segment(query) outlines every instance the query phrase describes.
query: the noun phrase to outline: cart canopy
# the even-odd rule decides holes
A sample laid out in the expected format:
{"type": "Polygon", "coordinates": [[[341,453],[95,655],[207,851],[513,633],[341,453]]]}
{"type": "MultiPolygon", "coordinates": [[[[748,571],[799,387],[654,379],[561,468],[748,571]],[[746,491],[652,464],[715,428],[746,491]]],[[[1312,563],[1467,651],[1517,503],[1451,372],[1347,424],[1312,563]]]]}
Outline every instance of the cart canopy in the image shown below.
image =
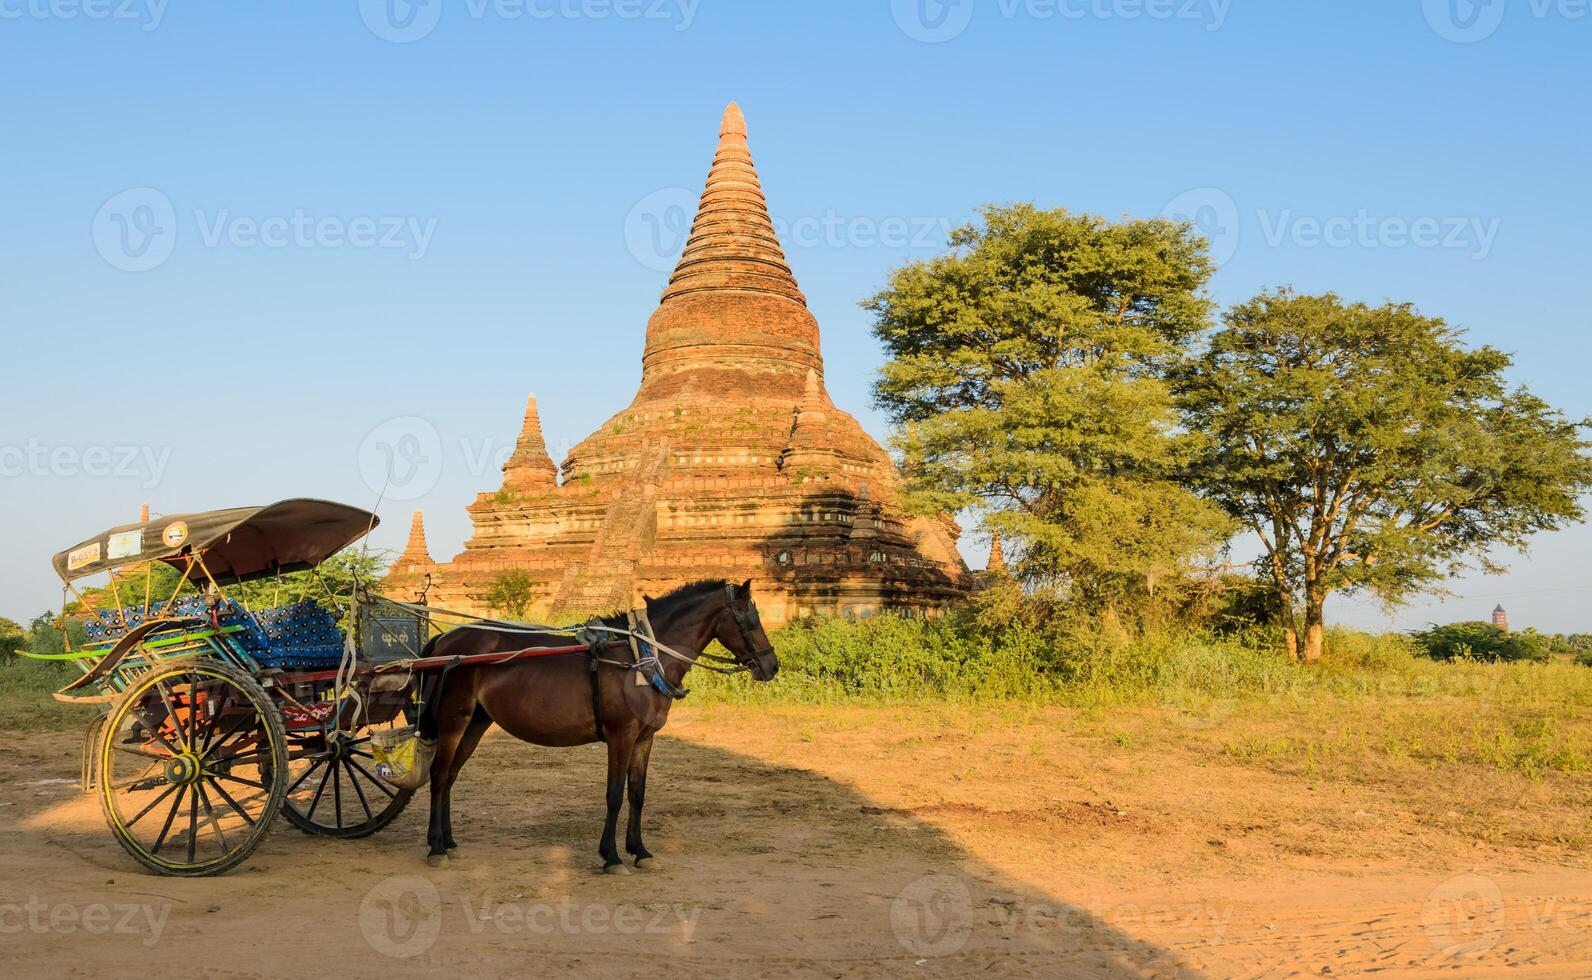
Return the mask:
{"type": "Polygon", "coordinates": [[[361,509],[323,500],[293,499],[268,505],[175,515],[113,528],[53,556],[53,567],[65,582],[155,559],[183,569],[188,555],[201,554],[206,567],[218,583],[229,584],[276,574],[310,569],[364,536],[380,522],[374,514],[361,509]]]}

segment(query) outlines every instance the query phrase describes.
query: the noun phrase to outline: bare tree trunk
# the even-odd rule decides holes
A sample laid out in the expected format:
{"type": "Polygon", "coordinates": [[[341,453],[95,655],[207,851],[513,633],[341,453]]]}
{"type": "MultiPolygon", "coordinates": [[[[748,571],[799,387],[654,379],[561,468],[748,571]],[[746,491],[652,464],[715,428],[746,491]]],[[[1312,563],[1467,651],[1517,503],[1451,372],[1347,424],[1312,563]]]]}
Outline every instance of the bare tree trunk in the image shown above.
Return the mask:
{"type": "Polygon", "coordinates": [[[1299,656],[1299,648],[1298,633],[1292,615],[1288,614],[1285,620],[1284,629],[1285,650],[1290,660],[1297,660],[1299,656]]]}
{"type": "Polygon", "coordinates": [[[1318,661],[1322,656],[1324,649],[1324,596],[1311,593],[1307,595],[1305,610],[1305,628],[1304,659],[1308,662],[1318,661]]]}

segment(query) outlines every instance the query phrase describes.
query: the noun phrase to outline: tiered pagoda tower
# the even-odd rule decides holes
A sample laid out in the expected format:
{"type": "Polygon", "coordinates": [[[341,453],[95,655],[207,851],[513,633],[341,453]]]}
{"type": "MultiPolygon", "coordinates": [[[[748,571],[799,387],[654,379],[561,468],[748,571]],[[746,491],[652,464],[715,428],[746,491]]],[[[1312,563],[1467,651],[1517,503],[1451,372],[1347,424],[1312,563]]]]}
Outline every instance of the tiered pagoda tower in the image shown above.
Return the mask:
{"type": "Polygon", "coordinates": [[[647,327],[641,386],[630,405],[573,449],[559,469],[547,453],[533,397],[500,491],[482,494],[469,508],[475,531],[457,559],[434,570],[437,605],[485,614],[493,582],[509,569],[524,569],[534,581],[536,618],[563,619],[622,607],[686,581],[710,577],[753,581],[764,618],[772,625],[804,615],[866,615],[889,609],[931,614],[962,595],[971,578],[954,544],[960,530],[950,518],[910,518],[897,506],[901,479],[892,459],[824,390],[818,326],[781,249],[749,150],[742,111],[732,103],[724,113],[717,150],[684,252],[647,327]]]}
{"type": "Polygon", "coordinates": [[[405,601],[411,601],[419,597],[429,587],[428,576],[434,576],[438,566],[430,555],[425,534],[422,511],[416,509],[412,516],[411,526],[405,549],[389,568],[384,583],[386,592],[390,597],[405,601]]]}

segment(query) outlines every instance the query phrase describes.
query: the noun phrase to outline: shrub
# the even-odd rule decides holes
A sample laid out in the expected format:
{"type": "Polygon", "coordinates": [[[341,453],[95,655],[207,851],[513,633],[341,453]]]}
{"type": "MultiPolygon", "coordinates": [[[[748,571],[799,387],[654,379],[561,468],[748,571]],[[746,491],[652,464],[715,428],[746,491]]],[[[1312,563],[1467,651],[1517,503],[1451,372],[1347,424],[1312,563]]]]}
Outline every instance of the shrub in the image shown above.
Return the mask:
{"type": "Polygon", "coordinates": [[[529,573],[522,569],[512,569],[501,573],[494,578],[485,598],[490,607],[510,619],[521,620],[526,618],[535,596],[535,581],[529,573]]]}
{"type": "Polygon", "coordinates": [[[1512,634],[1489,623],[1476,621],[1437,626],[1411,634],[1429,657],[1440,661],[1462,660],[1547,662],[1550,657],[1548,638],[1530,630],[1512,634]]]}

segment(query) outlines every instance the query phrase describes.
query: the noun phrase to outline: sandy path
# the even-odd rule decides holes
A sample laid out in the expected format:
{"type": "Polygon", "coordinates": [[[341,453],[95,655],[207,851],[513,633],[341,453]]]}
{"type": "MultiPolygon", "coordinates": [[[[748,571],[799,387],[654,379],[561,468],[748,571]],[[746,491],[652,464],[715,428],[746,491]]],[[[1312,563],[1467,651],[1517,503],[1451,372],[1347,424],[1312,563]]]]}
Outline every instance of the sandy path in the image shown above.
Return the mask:
{"type": "Polygon", "coordinates": [[[439,972],[472,976],[951,976],[1056,977],[1110,974],[1167,976],[1408,975],[1592,976],[1592,876],[1574,851],[1484,847],[1409,810],[1374,812],[1388,788],[1308,785],[1279,776],[1140,750],[1109,754],[1091,741],[999,719],[955,735],[890,712],[732,709],[684,709],[654,756],[647,825],[660,870],[619,878],[595,872],[602,761],[596,748],[551,752],[490,735],[455,793],[461,856],[444,871],[423,864],[424,809],[415,806],[382,836],[357,843],[308,838],[284,824],[244,868],[224,878],[184,881],[143,875],[108,837],[92,799],[75,794],[76,748],[65,735],[15,735],[0,766],[0,937],[9,976],[199,975],[219,977],[389,976],[439,972]]]}

